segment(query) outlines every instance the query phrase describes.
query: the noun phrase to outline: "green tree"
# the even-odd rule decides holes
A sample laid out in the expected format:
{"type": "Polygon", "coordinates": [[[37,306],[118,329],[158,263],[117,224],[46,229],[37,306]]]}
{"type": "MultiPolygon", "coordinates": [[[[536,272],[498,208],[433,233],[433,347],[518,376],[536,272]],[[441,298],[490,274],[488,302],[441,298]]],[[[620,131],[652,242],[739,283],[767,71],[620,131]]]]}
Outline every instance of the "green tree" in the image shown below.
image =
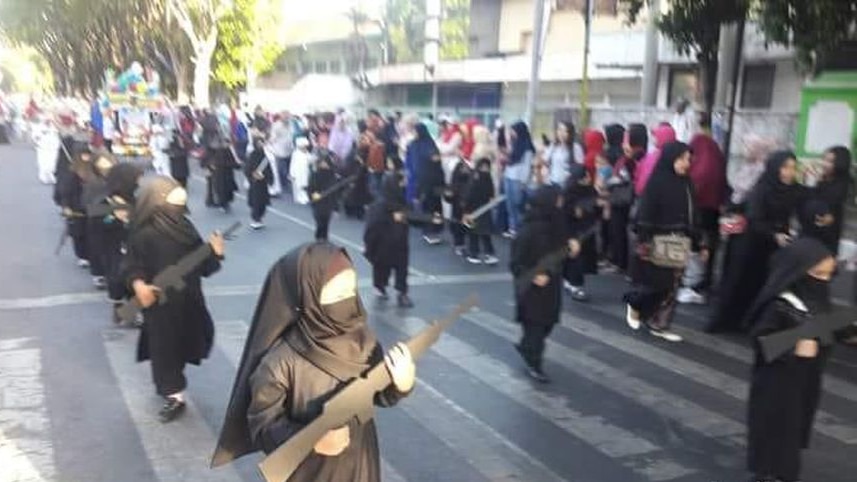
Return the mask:
{"type": "MultiPolygon", "coordinates": [[[[383,22],[389,41],[388,49],[390,61],[400,63],[421,62],[423,58],[423,48],[425,41],[424,29],[426,17],[425,0],[387,0],[383,22]]],[[[440,58],[446,60],[466,58],[469,51],[469,28],[470,0],[443,0],[443,17],[441,21],[441,39],[440,58]]]]}
{"type": "Polygon", "coordinates": [[[469,33],[470,11],[470,0],[444,0],[443,4],[444,12],[443,18],[441,24],[441,39],[440,58],[447,60],[461,59],[466,58],[469,52],[469,33]]]}
{"type": "Polygon", "coordinates": [[[282,4],[281,0],[235,0],[232,8],[218,23],[218,34],[217,46],[214,53],[214,78],[230,90],[246,85],[255,75],[265,73],[273,69],[278,58],[283,50],[284,40],[280,32],[282,4]]]}
{"type": "Polygon", "coordinates": [[[800,65],[807,70],[814,72],[823,65],[825,57],[834,51],[842,41],[857,39],[857,0],[757,0],[752,10],[754,19],[758,22],[767,40],[772,42],[795,47],[800,65]]]}
{"type": "MultiPolygon", "coordinates": [[[[732,24],[746,19],[751,0],[670,0],[668,9],[654,20],[658,28],[675,46],[679,54],[694,56],[698,63],[699,77],[702,84],[704,108],[709,111],[714,103],[718,66],[718,53],[720,38],[720,30],[722,26],[732,24]]],[[[625,6],[629,21],[634,23],[647,0],[620,0],[625,6]]]]}

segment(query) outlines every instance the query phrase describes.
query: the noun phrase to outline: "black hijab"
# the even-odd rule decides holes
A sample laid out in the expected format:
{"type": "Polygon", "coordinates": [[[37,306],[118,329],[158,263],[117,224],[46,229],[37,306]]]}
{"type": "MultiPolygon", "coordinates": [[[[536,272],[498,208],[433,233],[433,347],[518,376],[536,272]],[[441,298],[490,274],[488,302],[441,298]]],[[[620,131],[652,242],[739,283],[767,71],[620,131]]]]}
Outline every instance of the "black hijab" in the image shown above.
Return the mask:
{"type": "Polygon", "coordinates": [[[167,197],[173,190],[182,187],[173,178],[165,176],[155,176],[146,180],[140,187],[139,196],[131,223],[131,229],[132,233],[147,225],[151,224],[159,232],[184,245],[192,246],[200,243],[201,239],[196,229],[186,215],[187,211],[186,206],[180,206],[167,203],[167,197]]]}
{"type": "Polygon", "coordinates": [[[119,196],[129,204],[133,204],[135,200],[135,192],[138,186],[138,181],[142,174],[139,168],[130,163],[120,163],[111,169],[106,178],[107,189],[110,196],[119,196]]]}
{"type": "Polygon", "coordinates": [[[607,144],[607,148],[605,149],[604,156],[611,166],[615,166],[616,162],[624,155],[622,144],[624,140],[625,128],[619,124],[611,124],[604,127],[607,144]]]}
{"type": "Polygon", "coordinates": [[[792,151],[774,151],[769,157],[766,162],[765,170],[757,182],[751,194],[750,202],[763,202],[770,206],[790,207],[789,210],[793,209],[799,199],[800,193],[800,187],[796,183],[788,184],[784,184],[780,179],[780,169],[791,159],[796,159],[795,155],[792,151]]]}
{"type": "Polygon", "coordinates": [[[789,245],[775,252],[770,261],[770,270],[766,283],[755,300],[745,319],[745,326],[751,326],[756,323],[763,309],[785,291],[790,290],[812,309],[817,310],[823,310],[830,304],[829,295],[824,300],[824,295],[820,296],[812,287],[817,285],[820,281],[814,281],[806,272],[827,257],[832,256],[831,252],[818,240],[807,237],[801,237],[789,245]]]}
{"type": "Polygon", "coordinates": [[[693,222],[692,188],[689,176],[682,176],[675,172],[675,162],[681,156],[690,151],[690,147],[686,144],[681,142],[671,142],[662,147],[661,154],[643,193],[639,207],[638,222],[640,226],[647,226],[662,229],[685,229],[690,228],[693,222]]]}
{"type": "Polygon", "coordinates": [[[212,460],[213,468],[257,450],[253,445],[247,424],[247,410],[250,400],[249,381],[262,359],[281,338],[313,364],[340,380],[346,380],[358,376],[369,368],[370,357],[377,344],[365,321],[365,314],[358,295],[342,302],[353,302],[353,314],[346,320],[333,319],[319,303],[319,296],[326,280],[328,267],[335,256],[347,255],[344,249],[325,242],[305,244],[294,249],[277,261],[268,273],[256,306],[237,373],[218,444],[212,460]]]}
{"type": "Polygon", "coordinates": [[[829,208],[834,211],[840,212],[847,199],[849,189],[852,183],[851,167],[852,159],[850,151],[843,146],[836,146],[828,150],[834,157],[834,167],[832,175],[830,179],[825,179],[819,182],[815,190],[817,197],[828,204],[829,208]]]}
{"type": "Polygon", "coordinates": [[[404,189],[401,185],[403,178],[401,173],[396,171],[386,173],[382,179],[381,192],[381,198],[391,209],[405,209],[407,204],[404,189]]]}
{"type": "Polygon", "coordinates": [[[513,165],[522,161],[524,156],[528,151],[534,153],[536,150],[531,137],[529,129],[523,121],[519,121],[511,126],[516,138],[512,140],[512,149],[509,163],[513,165]]]}

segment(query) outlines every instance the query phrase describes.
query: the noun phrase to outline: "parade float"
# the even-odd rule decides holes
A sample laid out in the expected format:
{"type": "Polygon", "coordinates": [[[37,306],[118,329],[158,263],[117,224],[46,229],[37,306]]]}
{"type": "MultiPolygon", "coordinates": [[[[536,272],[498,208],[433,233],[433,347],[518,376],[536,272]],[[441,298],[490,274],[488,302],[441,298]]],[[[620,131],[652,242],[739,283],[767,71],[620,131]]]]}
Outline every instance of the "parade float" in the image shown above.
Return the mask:
{"type": "Polygon", "coordinates": [[[165,109],[165,100],[160,91],[160,79],[158,73],[150,68],[143,68],[139,62],[134,62],[128,69],[118,75],[110,68],[105,75],[105,95],[102,101],[102,111],[110,114],[109,118],[115,127],[112,150],[115,155],[133,157],[146,157],[150,156],[149,143],[152,132],[153,119],[165,109]]]}

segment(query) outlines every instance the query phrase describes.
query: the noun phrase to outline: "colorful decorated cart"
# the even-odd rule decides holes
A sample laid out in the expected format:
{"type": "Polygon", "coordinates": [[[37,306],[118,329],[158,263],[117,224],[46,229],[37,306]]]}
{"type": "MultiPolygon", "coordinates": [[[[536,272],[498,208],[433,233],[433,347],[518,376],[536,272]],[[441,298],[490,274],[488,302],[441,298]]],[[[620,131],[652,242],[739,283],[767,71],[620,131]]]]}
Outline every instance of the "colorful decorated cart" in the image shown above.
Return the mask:
{"type": "Polygon", "coordinates": [[[105,76],[106,97],[103,101],[103,109],[110,114],[108,118],[113,121],[114,133],[112,149],[115,155],[134,157],[149,156],[149,142],[152,130],[153,118],[165,109],[165,100],[160,91],[160,80],[157,72],[152,69],[144,69],[138,62],[134,62],[128,70],[116,76],[112,70],[108,70],[105,76]]]}

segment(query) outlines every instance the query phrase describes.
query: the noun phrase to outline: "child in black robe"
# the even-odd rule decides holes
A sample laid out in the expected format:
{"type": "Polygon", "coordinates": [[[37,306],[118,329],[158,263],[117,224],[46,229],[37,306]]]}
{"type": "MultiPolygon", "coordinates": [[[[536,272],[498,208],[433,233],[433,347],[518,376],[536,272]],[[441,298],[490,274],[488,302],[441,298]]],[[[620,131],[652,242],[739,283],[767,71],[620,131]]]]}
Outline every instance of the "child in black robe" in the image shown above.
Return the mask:
{"type": "Polygon", "coordinates": [[[451,218],[449,224],[449,228],[453,238],[453,245],[455,253],[460,256],[466,255],[465,242],[467,233],[467,229],[462,222],[465,211],[466,196],[466,192],[471,179],[473,170],[467,160],[461,158],[454,168],[450,180],[450,184],[444,195],[445,200],[451,205],[451,218]]]}
{"type": "Polygon", "coordinates": [[[470,219],[470,213],[491,201],[495,197],[494,182],[491,175],[491,159],[484,158],[477,161],[476,168],[473,172],[464,196],[464,214],[462,219],[470,224],[468,235],[469,249],[467,261],[474,264],[496,265],[499,261],[495,254],[494,248],[491,237],[494,227],[491,212],[487,212],[475,220],[470,219]]]}
{"type": "Polygon", "coordinates": [[[546,339],[559,319],[561,300],[560,266],[556,266],[537,273],[532,273],[544,256],[561,250],[567,241],[562,210],[563,200],[561,189],[552,185],[546,185],[537,189],[528,199],[523,223],[512,244],[510,268],[515,280],[516,321],[522,325],[523,335],[516,348],[526,363],[529,375],[539,382],[546,383],[550,381],[543,371],[542,362],[546,339]]]}
{"type": "Polygon", "coordinates": [[[565,279],[564,285],[574,301],[585,302],[589,300],[589,296],[584,289],[585,281],[585,274],[592,274],[597,273],[597,260],[598,254],[595,233],[600,215],[598,204],[599,194],[592,184],[591,177],[583,165],[573,163],[570,167],[570,173],[565,190],[565,214],[568,232],[571,236],[580,238],[581,250],[580,255],[573,259],[567,259],[564,264],[563,274],[565,279]]]}
{"type": "Polygon", "coordinates": [[[244,166],[244,173],[249,183],[247,201],[251,211],[251,220],[250,227],[255,230],[264,228],[263,218],[270,201],[269,186],[273,185],[274,179],[270,162],[266,162],[266,153],[264,147],[264,138],[259,135],[253,135],[253,150],[250,154],[244,166]]]}
{"type": "Polygon", "coordinates": [[[369,192],[368,181],[368,171],[365,165],[366,148],[361,148],[355,143],[345,161],[342,173],[343,177],[353,177],[354,181],[344,190],[343,208],[346,217],[362,220],[365,214],[365,208],[372,200],[369,192]]]}
{"type": "Polygon", "coordinates": [[[56,188],[56,202],[62,209],[62,214],[65,219],[67,234],[71,239],[78,266],[85,269],[90,267],[87,238],[87,223],[86,208],[83,196],[84,179],[91,170],[89,166],[91,159],[91,153],[87,150],[75,154],[72,163],[64,168],[64,172],[59,170],[56,188]]]}
{"type": "Polygon", "coordinates": [[[754,475],[754,482],[794,482],[799,480],[801,450],[808,448],[814,418],[820,400],[822,376],[830,349],[819,345],[815,339],[800,339],[791,351],[769,362],[764,359],[759,348],[758,338],[807,323],[813,323],[816,316],[829,312],[832,308],[828,284],[836,265],[833,256],[820,241],[810,238],[801,238],[774,254],[771,261],[771,271],[765,285],[748,313],[756,356],[753,368],[748,406],[748,468],[754,475]]]}
{"type": "Polygon", "coordinates": [[[159,304],[159,289],[151,284],[154,277],[166,268],[174,265],[203,245],[203,241],[186,213],[187,192],[173,179],[165,176],[154,176],[142,185],[131,222],[126,256],[123,262],[124,279],[128,288],[141,304],[144,321],[137,347],[137,358],[139,362],[150,360],[156,393],[166,400],[158,416],[163,423],[172,421],[183,412],[185,407],[184,393],[187,383],[184,373],[186,363],[198,365],[207,357],[213,344],[214,326],[202,292],[201,279],[218,271],[224,254],[223,236],[216,232],[208,238],[212,254],[194,271],[184,277],[185,287],[181,291],[171,290],[164,301],[159,304]]]}
{"type": "MultiPolygon", "coordinates": [[[[312,243],[298,247],[279,260],[269,272],[257,305],[243,353],[219,441],[211,464],[216,467],[258,450],[269,454],[296,434],[306,424],[320,415],[323,404],[348,382],[367,373],[374,366],[385,363],[393,383],[374,395],[374,405],[389,408],[411,392],[415,383],[415,366],[406,345],[398,344],[385,355],[369,325],[357,289],[357,276],[352,263],[343,249],[327,243],[312,243]]],[[[329,431],[316,442],[311,452],[296,468],[285,482],[381,482],[381,472],[377,430],[373,420],[358,424],[356,417],[343,426],[329,431]]]]}
{"type": "Polygon", "coordinates": [[[407,215],[407,206],[404,193],[405,181],[401,173],[393,172],[386,175],[382,180],[381,197],[370,206],[364,233],[365,256],[373,267],[373,285],[380,300],[387,300],[386,289],[391,272],[395,271],[395,288],[398,292],[398,304],[402,307],[412,307],[413,303],[409,297],[407,280],[409,261],[409,223],[407,215]]]}
{"type": "Polygon", "coordinates": [[[328,239],[330,221],[337,204],[338,193],[330,193],[322,197],[325,191],[337,182],[337,178],[335,173],[332,168],[332,164],[329,152],[325,152],[317,159],[313,170],[310,175],[309,182],[307,189],[311,198],[313,216],[316,224],[315,237],[317,241],[328,239]]]}
{"type": "Polygon", "coordinates": [[[94,156],[94,160],[87,164],[82,194],[82,200],[87,214],[86,223],[86,236],[87,250],[89,254],[90,270],[94,286],[98,289],[106,289],[106,269],[103,258],[105,237],[105,226],[103,220],[104,215],[99,206],[107,196],[107,190],[106,177],[115,164],[115,160],[111,156],[100,153],[94,156]]]}
{"type": "Polygon", "coordinates": [[[172,130],[172,137],[169,145],[168,154],[170,162],[170,172],[172,177],[183,187],[187,190],[187,180],[189,176],[189,172],[188,157],[189,147],[178,129],[172,130]]]}
{"type": "Polygon", "coordinates": [[[105,273],[108,296],[113,305],[113,322],[117,324],[121,322],[117,311],[123,300],[131,295],[125,284],[121,267],[121,263],[125,252],[128,232],[127,227],[135,200],[135,192],[142,173],[136,166],[130,163],[122,163],[111,168],[106,178],[107,196],[99,203],[109,205],[114,209],[102,218],[103,234],[102,251],[101,255],[105,273]]]}

